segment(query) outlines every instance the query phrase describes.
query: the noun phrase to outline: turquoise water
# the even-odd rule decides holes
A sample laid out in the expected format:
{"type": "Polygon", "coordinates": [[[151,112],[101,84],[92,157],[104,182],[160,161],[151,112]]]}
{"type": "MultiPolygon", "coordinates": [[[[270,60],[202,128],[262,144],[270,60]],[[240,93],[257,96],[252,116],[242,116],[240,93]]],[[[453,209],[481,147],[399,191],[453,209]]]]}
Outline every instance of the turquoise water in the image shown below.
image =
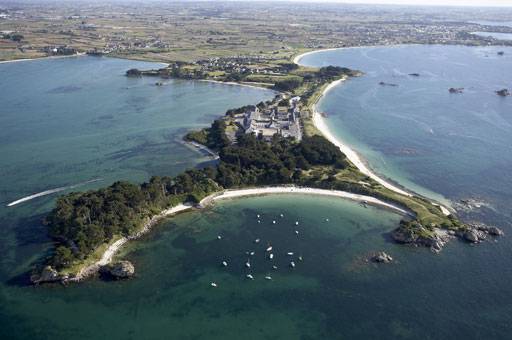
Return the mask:
{"type": "MultiPolygon", "coordinates": [[[[123,249],[122,255],[135,263],[137,274],[133,280],[117,282],[91,280],[79,285],[26,287],[24,274],[49,246],[40,218],[51,208],[55,195],[42,197],[7,209],[5,203],[36,192],[98,178],[103,179],[78,189],[105,185],[118,178],[140,181],[153,174],[173,174],[207,159],[176,142],[188,129],[208,124],[212,118],[228,108],[259,101],[273,95],[268,91],[201,83],[175,81],[163,87],[153,86],[154,79],[128,79],[121,75],[128,68],[145,66],[136,62],[111,59],[78,58],[0,65],[2,103],[0,118],[3,128],[0,147],[1,180],[0,235],[0,339],[72,339],[259,339],[263,338],[296,339],[508,339],[511,329],[512,301],[510,256],[512,245],[509,237],[472,247],[454,240],[437,256],[425,249],[400,246],[390,242],[387,233],[397,225],[400,217],[390,212],[339,199],[311,196],[279,195],[222,202],[209,210],[182,214],[156,226],[153,232],[123,249]],[[395,258],[394,264],[378,266],[364,261],[372,252],[384,250],[395,258]],[[263,251],[271,244],[278,269],[273,270],[263,251]],[[248,257],[255,280],[245,279],[248,257]],[[293,252],[297,267],[290,270],[288,252],[293,252]],[[226,269],[220,265],[222,260],[230,262],[226,269]]],[[[353,51],[352,59],[340,54],[312,61],[347,65],[350,61],[368,74],[331,91],[321,104],[334,131],[348,139],[379,171],[426,191],[433,190],[453,200],[473,193],[491,201],[494,209],[484,209],[465,216],[496,222],[509,234],[510,154],[508,101],[496,102],[492,91],[506,86],[509,79],[509,52],[499,60],[491,50],[412,47],[379,51],[376,56],[371,49],[360,55],[353,51]],[[452,66],[441,72],[436,68],[454,58],[466,59],[467,67],[452,66]],[[443,98],[451,86],[469,88],[462,96],[443,98]],[[466,85],[470,69],[485,91],[466,85]],[[396,62],[408,68],[379,75],[396,62]],[[374,86],[381,81],[401,83],[398,88],[374,86]],[[422,58],[430,52],[439,59],[426,65],[422,58]],[[408,98],[413,99],[410,110],[400,111],[408,98]],[[402,74],[411,72],[422,73],[416,80],[402,74]],[[405,146],[418,152],[396,153],[405,146]],[[405,89],[404,82],[413,89],[397,97],[405,89]],[[425,87],[425,96],[413,94],[425,87]],[[378,103],[379,91],[388,91],[378,103]],[[380,111],[368,110],[377,103],[380,111]],[[486,112],[477,113],[485,102],[486,112]],[[396,122],[403,124],[402,130],[394,127],[396,122]],[[440,140],[430,137],[430,128],[440,140]],[[437,112],[451,100],[456,102],[437,112]],[[456,70],[468,74],[462,78],[456,70]]]]}
{"type": "Polygon", "coordinates": [[[333,133],[350,144],[367,159],[376,171],[424,194],[435,197],[431,192],[439,193],[452,200],[477,196],[497,207],[504,204],[499,210],[508,217],[512,188],[512,181],[509,175],[512,165],[512,100],[495,95],[496,90],[511,87],[512,71],[512,49],[499,47],[475,48],[456,46],[403,46],[387,48],[360,48],[322,52],[305,56],[300,62],[309,65],[341,65],[362,70],[366,74],[359,78],[350,80],[332,90],[319,104],[319,109],[328,113],[327,122],[333,133]],[[455,95],[448,92],[449,87],[465,87],[464,94],[455,95]],[[379,82],[392,83],[399,86],[380,86],[379,82]],[[505,56],[498,56],[497,51],[505,51],[505,56]],[[417,72],[419,77],[408,75],[417,72]]]}
{"type": "Polygon", "coordinates": [[[475,32],[471,33],[482,37],[491,37],[500,40],[512,40],[512,33],[491,32],[490,32],[475,32]]]}

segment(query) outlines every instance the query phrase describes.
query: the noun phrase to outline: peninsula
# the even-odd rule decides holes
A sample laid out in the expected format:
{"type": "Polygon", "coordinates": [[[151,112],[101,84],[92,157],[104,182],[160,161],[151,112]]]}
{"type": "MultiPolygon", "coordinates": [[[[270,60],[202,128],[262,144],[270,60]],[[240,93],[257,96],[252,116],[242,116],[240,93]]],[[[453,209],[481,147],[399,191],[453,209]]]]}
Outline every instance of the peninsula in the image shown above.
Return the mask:
{"type": "Polygon", "coordinates": [[[147,183],[137,184],[117,182],[106,188],[80,193],[72,193],[59,198],[54,209],[45,219],[50,235],[55,241],[55,249],[42,267],[37,269],[31,280],[36,283],[53,281],[70,282],[82,280],[110,263],[118,249],[127,242],[144,234],[162,218],[193,208],[202,208],[220,199],[254,195],[286,193],[325,195],[349,199],[390,209],[404,216],[392,235],[397,242],[426,246],[438,253],[451,234],[476,243],[487,234],[500,235],[498,228],[464,224],[447,208],[427,198],[419,196],[380,177],[371,171],[351,148],[336,139],[329,131],[316,107],[320,98],[336,85],[352,77],[362,76],[361,72],[334,66],[318,68],[305,67],[285,59],[260,57],[229,57],[207,59],[196,62],[174,62],[159,70],[128,70],[126,75],[133,77],[151,76],[159,79],[174,78],[214,81],[266,87],[276,91],[276,96],[271,100],[229,110],[207,128],[190,132],[183,139],[204,147],[217,159],[215,165],[197,169],[190,169],[175,177],[152,177],[147,183]]]}

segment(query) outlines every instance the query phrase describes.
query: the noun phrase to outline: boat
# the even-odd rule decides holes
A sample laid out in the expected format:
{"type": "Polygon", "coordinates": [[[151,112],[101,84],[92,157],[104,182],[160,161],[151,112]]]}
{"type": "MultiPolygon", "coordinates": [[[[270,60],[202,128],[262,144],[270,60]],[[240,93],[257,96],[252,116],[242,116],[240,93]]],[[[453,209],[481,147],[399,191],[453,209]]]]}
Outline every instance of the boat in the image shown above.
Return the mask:
{"type": "Polygon", "coordinates": [[[284,216],[284,214],[281,213],[280,216],[282,219],[284,216]]]}
{"type": "Polygon", "coordinates": [[[256,239],[255,239],[254,243],[259,243],[260,241],[260,239],[258,238],[256,239]]]}
{"type": "Polygon", "coordinates": [[[248,260],[245,264],[246,267],[249,268],[251,267],[251,265],[249,261],[248,260]]]}
{"type": "Polygon", "coordinates": [[[299,222],[297,221],[296,220],[295,225],[299,225],[299,222]]]}
{"type": "Polygon", "coordinates": [[[329,222],[329,219],[327,218],[326,217],[325,222],[329,222]]]}
{"type": "Polygon", "coordinates": [[[260,217],[260,215],[258,213],[257,216],[258,220],[260,217]]]}
{"type": "Polygon", "coordinates": [[[251,280],[254,280],[254,278],[251,274],[247,274],[246,277],[251,280]]]}
{"type": "Polygon", "coordinates": [[[301,256],[299,256],[298,259],[299,261],[303,261],[303,257],[301,256]]]}
{"type": "Polygon", "coordinates": [[[290,262],[290,267],[293,268],[295,268],[295,262],[293,261],[290,262]]]}
{"type": "Polygon", "coordinates": [[[287,254],[288,256],[292,256],[295,254],[292,252],[288,252],[287,254]]]}
{"type": "Polygon", "coordinates": [[[269,255],[269,259],[271,259],[272,260],[274,256],[272,253],[270,254],[269,255]]]}
{"type": "Polygon", "coordinates": [[[213,287],[217,287],[217,284],[215,282],[211,282],[210,285],[213,287]]]}
{"type": "Polygon", "coordinates": [[[272,280],[272,277],[270,276],[265,276],[265,279],[268,280],[272,280]]]}
{"type": "Polygon", "coordinates": [[[276,221],[274,220],[271,222],[274,224],[276,224],[276,221]]]}
{"type": "Polygon", "coordinates": [[[225,261],[222,261],[222,265],[225,267],[229,266],[227,265],[229,264],[225,261]]]}
{"type": "Polygon", "coordinates": [[[295,234],[297,234],[298,236],[299,232],[298,230],[297,230],[295,230],[295,234]]]}
{"type": "Polygon", "coordinates": [[[277,270],[277,266],[275,265],[274,265],[271,267],[275,270],[277,270]]]}
{"type": "Polygon", "coordinates": [[[257,223],[261,223],[260,219],[259,221],[258,219],[257,223]]]}
{"type": "Polygon", "coordinates": [[[223,239],[222,238],[222,236],[218,235],[217,238],[219,240],[223,239]]]}
{"type": "Polygon", "coordinates": [[[252,256],[254,256],[255,252],[253,251],[251,251],[250,254],[252,256]]]}
{"type": "Polygon", "coordinates": [[[265,250],[268,252],[270,252],[272,250],[272,246],[270,246],[265,250]]]}

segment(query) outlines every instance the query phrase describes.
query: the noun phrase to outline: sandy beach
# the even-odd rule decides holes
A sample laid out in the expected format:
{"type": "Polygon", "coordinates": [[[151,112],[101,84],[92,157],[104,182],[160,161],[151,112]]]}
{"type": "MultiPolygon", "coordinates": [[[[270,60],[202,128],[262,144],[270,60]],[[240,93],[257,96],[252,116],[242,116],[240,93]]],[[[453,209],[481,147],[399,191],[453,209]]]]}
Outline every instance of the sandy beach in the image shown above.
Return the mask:
{"type": "Polygon", "coordinates": [[[11,63],[19,62],[34,61],[38,60],[55,59],[68,58],[85,56],[87,54],[85,53],[80,53],[78,54],[71,55],[57,56],[51,56],[35,58],[23,59],[8,60],[4,61],[0,61],[0,64],[11,63]]]}
{"type": "Polygon", "coordinates": [[[313,188],[289,186],[268,187],[233,190],[227,190],[223,192],[214,194],[207,197],[200,202],[200,206],[204,207],[214,203],[220,200],[231,199],[243,197],[276,194],[290,194],[313,195],[317,195],[335,197],[352,200],[359,202],[373,205],[389,209],[404,215],[413,216],[415,215],[411,212],[406,210],[396,205],[391,204],[370,196],[361,195],[343,191],[330,190],[313,188]]]}
{"type": "Polygon", "coordinates": [[[247,84],[246,83],[228,82],[219,81],[215,80],[207,79],[200,79],[197,81],[205,82],[221,84],[228,85],[233,85],[247,87],[259,89],[269,90],[271,91],[273,90],[265,87],[247,84]]]}

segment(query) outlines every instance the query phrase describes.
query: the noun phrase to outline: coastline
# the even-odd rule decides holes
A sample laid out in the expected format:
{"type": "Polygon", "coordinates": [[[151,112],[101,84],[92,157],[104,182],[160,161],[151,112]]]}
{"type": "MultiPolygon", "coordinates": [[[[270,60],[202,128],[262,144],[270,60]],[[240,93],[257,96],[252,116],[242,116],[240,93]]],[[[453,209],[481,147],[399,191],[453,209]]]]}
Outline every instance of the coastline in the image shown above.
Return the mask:
{"type": "Polygon", "coordinates": [[[84,267],[79,271],[75,277],[69,278],[64,278],[62,282],[79,282],[98,272],[101,267],[110,263],[115,255],[128,241],[136,239],[147,233],[150,229],[162,219],[187,210],[192,209],[193,205],[182,204],[177,205],[177,206],[164,210],[159,214],[152,217],[144,225],[142,229],[135,234],[127,237],[122,237],[111,244],[108,247],[103,253],[100,259],[92,264],[84,267]]]}
{"type": "Polygon", "coordinates": [[[247,87],[258,89],[262,90],[261,89],[273,91],[277,93],[278,91],[273,90],[269,88],[261,86],[252,85],[244,83],[232,82],[225,82],[216,80],[206,79],[198,79],[197,81],[203,82],[207,82],[212,83],[221,84],[233,86],[233,85],[247,87]]]}
{"type": "Polygon", "coordinates": [[[68,58],[77,57],[81,57],[87,55],[86,53],[76,53],[78,54],[59,56],[49,56],[33,58],[19,59],[10,60],[0,61],[0,64],[13,63],[20,62],[35,61],[39,60],[56,59],[68,58]]]}
{"type": "MultiPolygon", "coordinates": [[[[356,151],[340,140],[331,132],[325,120],[317,109],[317,105],[322,98],[331,90],[345,81],[348,78],[342,78],[329,83],[325,88],[312,106],[312,122],[316,129],[327,139],[341,150],[349,160],[360,172],[374,180],[386,188],[392,191],[407,197],[413,197],[414,193],[401,188],[379,176],[369,168],[356,151]]],[[[341,48],[334,48],[318,50],[307,52],[294,57],[293,62],[299,65],[300,59],[306,55],[327,51],[346,49],[345,47],[341,48]]],[[[432,200],[432,205],[439,207],[439,208],[446,217],[452,214],[449,208],[432,200]]],[[[347,47],[350,48],[361,48],[359,47],[347,47]]]]}
{"type": "MultiPolygon", "coordinates": [[[[271,186],[269,187],[229,190],[214,193],[202,199],[197,207],[201,209],[208,207],[221,200],[232,199],[244,197],[280,194],[300,194],[325,196],[341,198],[390,210],[405,216],[414,217],[414,213],[396,205],[383,201],[371,196],[355,194],[349,192],[314,188],[290,186],[271,186]]],[[[127,237],[121,237],[109,246],[103,253],[99,260],[81,269],[74,277],[70,278],[65,277],[61,280],[65,283],[82,281],[98,272],[102,266],[108,265],[123,246],[130,241],[137,239],[151,230],[151,228],[163,219],[184,211],[191,210],[194,206],[184,203],[165,210],[149,219],[144,225],[142,229],[135,234],[127,237]]]]}

